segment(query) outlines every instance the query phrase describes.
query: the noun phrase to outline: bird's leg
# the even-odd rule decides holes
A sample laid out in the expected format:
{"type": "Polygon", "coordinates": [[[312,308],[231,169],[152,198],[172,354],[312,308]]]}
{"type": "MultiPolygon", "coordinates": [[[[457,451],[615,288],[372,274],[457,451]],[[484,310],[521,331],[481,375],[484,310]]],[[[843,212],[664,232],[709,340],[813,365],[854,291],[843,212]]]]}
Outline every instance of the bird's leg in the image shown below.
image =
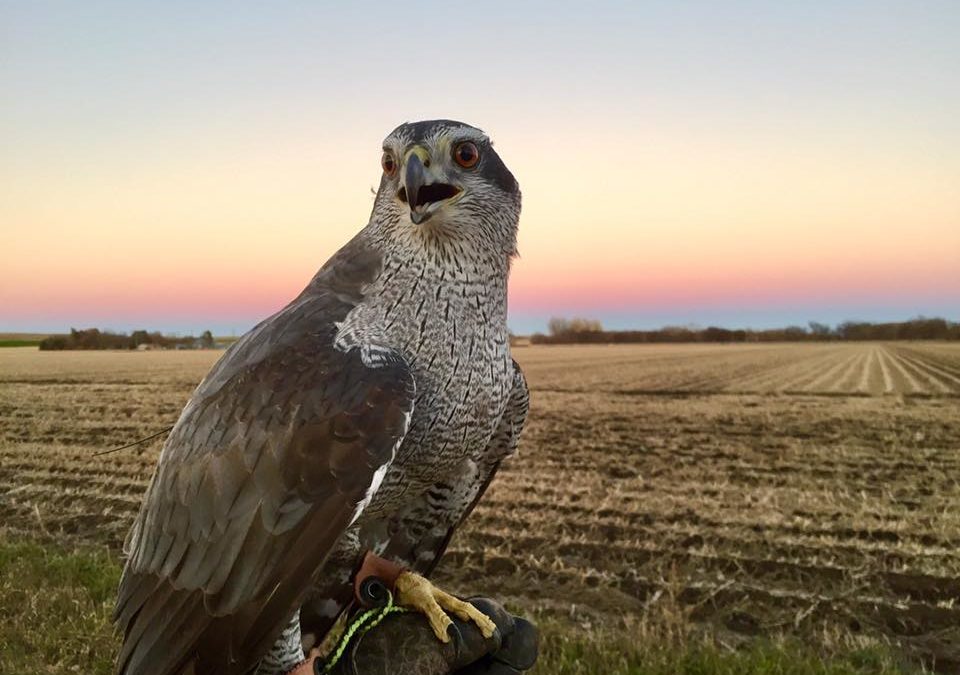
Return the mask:
{"type": "Polygon", "coordinates": [[[367,551],[360,569],[355,576],[355,595],[363,604],[364,600],[362,589],[364,581],[371,576],[375,577],[393,589],[396,604],[425,615],[438,639],[445,643],[451,641],[447,631],[452,622],[447,613],[448,611],[464,621],[471,621],[477,624],[485,638],[492,637],[496,627],[492,620],[473,606],[437,588],[427,579],[392,562],[367,551]]]}
{"type": "Polygon", "coordinates": [[[473,621],[480,629],[485,639],[492,637],[496,628],[492,620],[472,605],[453,596],[436,587],[427,579],[413,572],[405,571],[396,579],[396,598],[397,604],[419,612],[426,616],[435,634],[440,641],[446,643],[451,641],[447,631],[452,622],[447,613],[448,611],[464,621],[473,621]]]}

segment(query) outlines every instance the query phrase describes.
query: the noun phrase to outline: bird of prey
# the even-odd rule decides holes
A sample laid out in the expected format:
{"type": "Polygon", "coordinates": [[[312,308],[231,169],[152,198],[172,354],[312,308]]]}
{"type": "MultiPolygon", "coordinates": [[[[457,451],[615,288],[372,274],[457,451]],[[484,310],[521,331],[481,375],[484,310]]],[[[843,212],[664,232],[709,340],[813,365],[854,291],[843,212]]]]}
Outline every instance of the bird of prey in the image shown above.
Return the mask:
{"type": "Polygon", "coordinates": [[[524,375],[511,357],[506,319],[508,274],[515,254],[520,205],[519,186],[482,131],[461,122],[436,120],[402,124],[385,138],[381,155],[382,177],[368,224],[322,266],[300,295],[229,348],[196,389],[166,441],[140,511],[128,535],[115,615],[124,636],[116,667],[121,675],[216,675],[284,672],[302,659],[301,620],[322,636],[354,599],[351,578],[364,558],[375,555],[404,567],[395,585],[397,602],[426,614],[439,638],[445,640],[449,611],[492,632],[488,618],[426,582],[453,533],[481,496],[503,460],[515,450],[529,404],[524,375]]]}

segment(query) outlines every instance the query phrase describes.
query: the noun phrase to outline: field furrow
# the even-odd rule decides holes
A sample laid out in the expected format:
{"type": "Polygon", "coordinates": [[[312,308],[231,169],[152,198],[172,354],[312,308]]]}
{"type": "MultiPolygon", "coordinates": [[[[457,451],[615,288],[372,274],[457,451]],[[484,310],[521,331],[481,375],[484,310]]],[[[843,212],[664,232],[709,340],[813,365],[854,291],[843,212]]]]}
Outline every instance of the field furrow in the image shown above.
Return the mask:
{"type": "Polygon", "coordinates": [[[860,353],[855,353],[846,356],[840,361],[828,368],[817,373],[816,377],[802,385],[802,390],[809,392],[818,392],[832,389],[834,383],[840,380],[842,375],[855,367],[860,357],[860,353]]]}
{"type": "Polygon", "coordinates": [[[805,368],[801,371],[793,373],[793,377],[782,382],[775,390],[785,393],[803,391],[811,391],[811,384],[815,382],[822,377],[824,370],[831,371],[836,368],[840,368],[848,357],[845,350],[834,350],[819,358],[815,358],[805,364],[805,368]]]}
{"type": "Polygon", "coordinates": [[[924,387],[918,380],[915,375],[906,368],[903,362],[892,350],[885,348],[885,354],[895,379],[899,380],[897,389],[905,393],[920,393],[924,392],[924,387]]]}
{"type": "Polygon", "coordinates": [[[913,376],[925,393],[935,392],[940,393],[949,393],[951,388],[926,369],[922,367],[914,360],[902,353],[897,352],[896,357],[900,365],[913,376]]]}
{"type": "Polygon", "coordinates": [[[827,351],[820,349],[811,353],[798,352],[792,355],[788,353],[782,361],[767,368],[758,368],[751,376],[746,378],[734,379],[727,389],[729,391],[758,392],[777,391],[786,391],[795,389],[797,380],[805,380],[811,373],[811,366],[818,364],[831,355],[833,351],[827,347],[827,351]]]}
{"type": "Polygon", "coordinates": [[[899,357],[920,375],[928,380],[939,392],[955,392],[960,385],[960,376],[954,375],[948,370],[913,354],[905,350],[898,350],[899,357]]]}
{"type": "Polygon", "coordinates": [[[896,390],[896,384],[894,380],[893,373],[887,357],[886,351],[881,347],[876,352],[877,360],[881,370],[884,387],[883,390],[884,393],[894,393],[896,390]]]}

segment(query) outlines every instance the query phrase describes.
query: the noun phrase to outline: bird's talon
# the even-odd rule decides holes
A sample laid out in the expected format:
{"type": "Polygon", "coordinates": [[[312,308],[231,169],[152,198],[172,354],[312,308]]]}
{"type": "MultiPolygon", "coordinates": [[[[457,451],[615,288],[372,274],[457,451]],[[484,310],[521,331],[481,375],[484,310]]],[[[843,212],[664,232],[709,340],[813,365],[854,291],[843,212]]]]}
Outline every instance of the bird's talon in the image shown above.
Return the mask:
{"type": "Polygon", "coordinates": [[[443,643],[450,642],[449,628],[453,623],[447,613],[452,613],[462,620],[476,623],[485,638],[491,638],[497,628],[491,619],[471,605],[448,594],[432,585],[426,578],[411,572],[404,572],[396,580],[397,604],[419,612],[426,616],[436,637],[443,643]]]}
{"type": "Polygon", "coordinates": [[[451,640],[447,631],[452,622],[438,603],[434,602],[431,607],[427,610],[426,614],[432,629],[435,634],[440,641],[446,643],[451,640]]]}
{"type": "Polygon", "coordinates": [[[492,620],[472,605],[468,603],[455,598],[451,598],[452,604],[446,608],[451,611],[459,618],[464,621],[474,623],[479,627],[484,638],[488,639],[492,637],[497,627],[492,620]]]}

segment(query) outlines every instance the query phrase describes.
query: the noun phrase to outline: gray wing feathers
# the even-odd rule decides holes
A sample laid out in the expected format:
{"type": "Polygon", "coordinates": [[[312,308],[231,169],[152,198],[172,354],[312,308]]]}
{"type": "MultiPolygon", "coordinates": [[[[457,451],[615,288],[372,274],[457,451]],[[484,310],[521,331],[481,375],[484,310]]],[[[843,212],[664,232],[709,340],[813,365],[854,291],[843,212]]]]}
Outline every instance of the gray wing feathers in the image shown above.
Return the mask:
{"type": "Polygon", "coordinates": [[[355,241],[332,259],[300,297],[235,345],[200,385],[165,444],[157,470],[127,541],[128,561],[121,581],[115,615],[125,634],[117,671],[129,675],[175,674],[191,663],[203,673],[243,673],[253,668],[310,584],[310,578],[348,525],[377,468],[389,462],[409,423],[415,392],[412,376],[401,357],[390,354],[378,369],[365,366],[356,350],[345,353],[333,349],[334,322],[342,319],[378,267],[355,241]]]}

